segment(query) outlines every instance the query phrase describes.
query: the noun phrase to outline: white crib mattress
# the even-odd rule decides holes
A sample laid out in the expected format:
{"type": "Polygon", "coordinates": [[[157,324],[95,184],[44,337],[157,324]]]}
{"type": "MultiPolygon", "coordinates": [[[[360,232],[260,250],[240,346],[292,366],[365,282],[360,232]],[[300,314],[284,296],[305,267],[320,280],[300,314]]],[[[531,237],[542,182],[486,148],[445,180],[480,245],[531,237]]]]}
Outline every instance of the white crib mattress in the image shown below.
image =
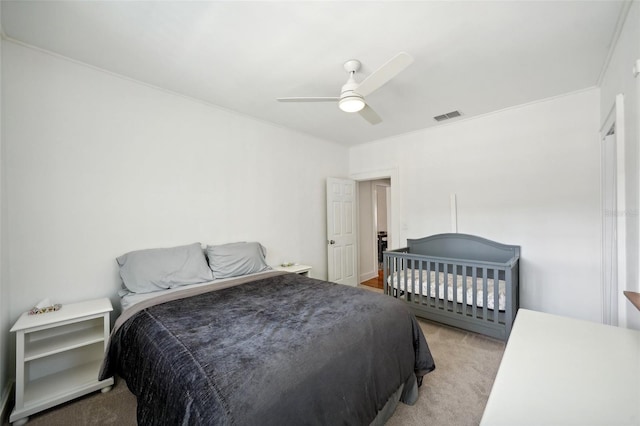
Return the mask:
{"type": "MultiPolygon", "coordinates": [[[[421,275],[419,270],[406,270],[406,276],[409,284],[405,286],[405,270],[400,270],[389,277],[388,282],[393,288],[402,290],[408,292],[420,293],[420,282],[422,286],[421,292],[423,296],[434,298],[444,299],[445,295],[445,284],[447,287],[447,292],[446,296],[448,301],[454,302],[454,278],[453,274],[446,274],[442,272],[429,271],[423,270],[421,275]],[[411,280],[413,276],[414,286],[411,286],[411,280]]],[[[484,281],[482,277],[476,277],[476,307],[484,307],[483,286],[484,281]]],[[[494,309],[494,279],[487,279],[487,309],[494,309]]],[[[499,310],[504,311],[506,298],[505,283],[503,280],[499,280],[498,290],[499,294],[498,302],[499,304],[499,310]]],[[[463,303],[463,294],[465,289],[462,275],[456,275],[457,293],[455,301],[458,303],[463,303]]],[[[466,302],[468,306],[473,306],[473,277],[467,277],[466,282],[466,302]]]]}

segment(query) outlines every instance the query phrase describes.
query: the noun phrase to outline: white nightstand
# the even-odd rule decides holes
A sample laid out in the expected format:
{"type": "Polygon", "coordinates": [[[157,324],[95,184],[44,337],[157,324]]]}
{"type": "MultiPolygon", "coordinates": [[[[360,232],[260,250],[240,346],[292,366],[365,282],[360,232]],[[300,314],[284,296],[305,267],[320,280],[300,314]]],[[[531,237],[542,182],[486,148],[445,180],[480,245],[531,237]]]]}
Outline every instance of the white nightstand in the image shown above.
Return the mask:
{"type": "Polygon", "coordinates": [[[290,272],[295,273],[306,276],[309,276],[309,272],[312,268],[313,267],[307,265],[295,264],[296,265],[288,266],[274,266],[273,269],[276,270],[290,272]]]}
{"type": "Polygon", "coordinates": [[[114,382],[113,377],[99,382],[98,376],[110,333],[110,322],[109,318],[112,306],[108,297],[83,302],[64,305],[57,311],[34,315],[22,314],[10,331],[16,333],[16,384],[15,407],[10,416],[10,422],[19,425],[26,423],[30,415],[86,394],[100,389],[104,392],[110,390],[114,382]]]}

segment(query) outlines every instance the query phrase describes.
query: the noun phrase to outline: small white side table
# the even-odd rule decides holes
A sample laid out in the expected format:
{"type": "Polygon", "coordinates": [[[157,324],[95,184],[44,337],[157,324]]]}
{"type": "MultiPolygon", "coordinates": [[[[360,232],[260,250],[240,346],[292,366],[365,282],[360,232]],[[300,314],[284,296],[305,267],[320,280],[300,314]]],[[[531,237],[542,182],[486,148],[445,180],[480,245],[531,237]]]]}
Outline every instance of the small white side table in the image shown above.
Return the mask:
{"type": "Polygon", "coordinates": [[[83,302],[64,305],[57,311],[34,315],[22,314],[10,331],[16,333],[16,384],[15,407],[10,416],[9,422],[21,425],[28,421],[28,416],[86,394],[100,389],[104,392],[110,390],[114,382],[113,377],[99,381],[98,376],[110,333],[110,314],[112,306],[108,297],[83,302]]]}
{"type": "Polygon", "coordinates": [[[273,268],[274,270],[283,271],[300,274],[300,275],[309,276],[309,272],[312,268],[311,266],[299,264],[294,264],[296,265],[288,266],[274,266],[273,268]]]}

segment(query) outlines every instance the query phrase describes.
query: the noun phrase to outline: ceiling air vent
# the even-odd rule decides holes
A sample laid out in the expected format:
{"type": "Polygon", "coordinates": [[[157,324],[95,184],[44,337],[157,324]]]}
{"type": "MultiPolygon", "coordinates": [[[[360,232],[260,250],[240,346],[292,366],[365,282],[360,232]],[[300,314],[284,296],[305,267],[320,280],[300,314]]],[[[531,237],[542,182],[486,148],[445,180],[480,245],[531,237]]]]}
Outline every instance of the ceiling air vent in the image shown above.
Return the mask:
{"type": "Polygon", "coordinates": [[[434,117],[435,120],[439,122],[442,121],[458,117],[462,115],[459,111],[453,111],[448,113],[440,115],[434,117]]]}

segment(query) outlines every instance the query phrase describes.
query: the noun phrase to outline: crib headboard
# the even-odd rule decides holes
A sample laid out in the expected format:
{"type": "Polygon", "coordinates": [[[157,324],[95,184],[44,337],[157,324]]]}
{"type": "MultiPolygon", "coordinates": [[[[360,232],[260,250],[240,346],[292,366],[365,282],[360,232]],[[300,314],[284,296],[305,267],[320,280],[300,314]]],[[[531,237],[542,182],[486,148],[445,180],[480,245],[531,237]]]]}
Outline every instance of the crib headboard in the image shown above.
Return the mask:
{"type": "Polygon", "coordinates": [[[506,263],[515,258],[520,258],[520,247],[513,245],[507,245],[476,236],[467,234],[453,233],[444,233],[416,239],[407,239],[409,253],[452,259],[463,259],[473,261],[479,261],[501,263],[506,263]]]}

